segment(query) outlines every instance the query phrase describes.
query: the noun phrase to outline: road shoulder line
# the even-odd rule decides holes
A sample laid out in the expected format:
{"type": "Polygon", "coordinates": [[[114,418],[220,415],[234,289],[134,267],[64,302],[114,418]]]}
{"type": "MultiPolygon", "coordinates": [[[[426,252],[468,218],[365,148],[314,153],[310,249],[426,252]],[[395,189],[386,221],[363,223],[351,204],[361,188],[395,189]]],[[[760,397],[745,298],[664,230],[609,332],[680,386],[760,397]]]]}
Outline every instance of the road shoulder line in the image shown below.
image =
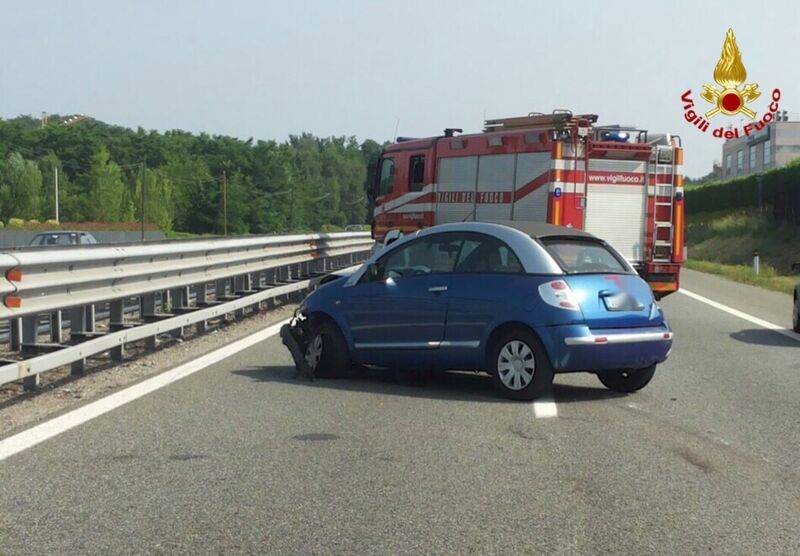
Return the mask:
{"type": "Polygon", "coordinates": [[[179,366],[73,410],[27,429],[0,441],[0,461],[25,450],[99,416],[208,367],[277,334],[283,324],[287,323],[289,319],[286,319],[179,366]]]}
{"type": "Polygon", "coordinates": [[[547,396],[533,401],[533,407],[534,417],[538,419],[549,418],[553,418],[558,416],[557,404],[552,396],[547,396]]]}
{"type": "Polygon", "coordinates": [[[800,342],[800,335],[791,330],[731,307],[710,299],[698,294],[682,288],[677,291],[691,298],[744,320],[761,327],[781,334],[796,341],[800,342]]]}

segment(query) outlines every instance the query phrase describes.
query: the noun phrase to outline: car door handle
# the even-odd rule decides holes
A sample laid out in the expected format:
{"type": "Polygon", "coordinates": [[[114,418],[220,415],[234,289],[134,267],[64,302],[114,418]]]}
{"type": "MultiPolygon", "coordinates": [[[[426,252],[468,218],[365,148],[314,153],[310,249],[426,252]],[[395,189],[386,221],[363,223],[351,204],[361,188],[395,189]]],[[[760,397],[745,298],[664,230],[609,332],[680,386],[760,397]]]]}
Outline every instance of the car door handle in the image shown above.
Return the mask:
{"type": "Polygon", "coordinates": [[[428,288],[428,291],[431,292],[437,293],[447,291],[448,287],[443,285],[441,286],[433,286],[428,288]]]}

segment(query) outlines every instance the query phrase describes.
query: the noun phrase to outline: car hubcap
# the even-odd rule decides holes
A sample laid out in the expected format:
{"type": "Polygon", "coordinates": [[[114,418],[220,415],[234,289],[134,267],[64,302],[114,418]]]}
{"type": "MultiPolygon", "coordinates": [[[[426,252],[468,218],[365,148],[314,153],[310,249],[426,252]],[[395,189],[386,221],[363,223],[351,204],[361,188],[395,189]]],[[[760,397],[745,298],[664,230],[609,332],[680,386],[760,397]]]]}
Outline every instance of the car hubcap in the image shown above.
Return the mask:
{"type": "Polygon", "coordinates": [[[317,366],[321,358],[323,347],[322,335],[317,334],[309,344],[306,349],[305,359],[308,366],[312,369],[316,369],[317,366]]]}
{"type": "Polygon", "coordinates": [[[524,342],[517,340],[512,340],[506,344],[500,351],[497,362],[497,371],[502,382],[506,387],[512,390],[520,390],[526,387],[532,380],[535,369],[535,360],[533,352],[524,342]]]}

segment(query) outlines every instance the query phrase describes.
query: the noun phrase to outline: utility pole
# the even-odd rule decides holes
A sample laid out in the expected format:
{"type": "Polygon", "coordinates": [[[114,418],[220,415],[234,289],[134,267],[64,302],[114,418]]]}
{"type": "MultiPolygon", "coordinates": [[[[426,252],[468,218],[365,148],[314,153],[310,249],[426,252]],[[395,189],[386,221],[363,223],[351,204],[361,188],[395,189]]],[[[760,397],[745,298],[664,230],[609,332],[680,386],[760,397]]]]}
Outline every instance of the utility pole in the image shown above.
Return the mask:
{"type": "Polygon", "coordinates": [[[294,221],[295,199],[295,181],[291,179],[290,201],[289,229],[290,233],[294,231],[294,221]]]}
{"type": "Polygon", "coordinates": [[[141,163],[141,190],[140,194],[141,206],[141,241],[144,242],[145,240],[145,220],[146,222],[145,211],[146,179],[146,158],[141,163]]]}
{"type": "Polygon", "coordinates": [[[226,172],[227,171],[223,170],[223,207],[224,229],[224,235],[226,236],[228,235],[227,226],[227,177],[226,172]]]}
{"type": "Polygon", "coordinates": [[[59,200],[58,177],[58,167],[54,165],[54,182],[55,204],[55,217],[56,223],[60,223],[59,210],[59,200]]]}

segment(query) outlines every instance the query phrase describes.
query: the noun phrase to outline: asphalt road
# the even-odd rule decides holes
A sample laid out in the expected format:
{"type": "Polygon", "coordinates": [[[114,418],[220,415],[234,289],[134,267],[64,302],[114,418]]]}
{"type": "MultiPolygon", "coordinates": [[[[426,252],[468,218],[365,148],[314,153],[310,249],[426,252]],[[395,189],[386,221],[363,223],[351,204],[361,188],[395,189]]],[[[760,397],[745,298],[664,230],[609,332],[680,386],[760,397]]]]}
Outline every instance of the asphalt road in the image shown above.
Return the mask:
{"type": "MultiPolygon", "coordinates": [[[[495,399],[488,377],[463,373],[443,375],[427,383],[374,373],[360,380],[294,381],[289,356],[276,337],[0,462],[0,553],[255,552],[308,553],[670,553],[800,553],[800,343],[678,293],[663,302],[676,336],[673,354],[647,389],[630,396],[613,395],[590,375],[557,376],[554,392],[559,416],[538,420],[531,405],[495,399]]],[[[791,305],[786,297],[685,270],[684,288],[777,324],[789,326],[791,305]]]]}

